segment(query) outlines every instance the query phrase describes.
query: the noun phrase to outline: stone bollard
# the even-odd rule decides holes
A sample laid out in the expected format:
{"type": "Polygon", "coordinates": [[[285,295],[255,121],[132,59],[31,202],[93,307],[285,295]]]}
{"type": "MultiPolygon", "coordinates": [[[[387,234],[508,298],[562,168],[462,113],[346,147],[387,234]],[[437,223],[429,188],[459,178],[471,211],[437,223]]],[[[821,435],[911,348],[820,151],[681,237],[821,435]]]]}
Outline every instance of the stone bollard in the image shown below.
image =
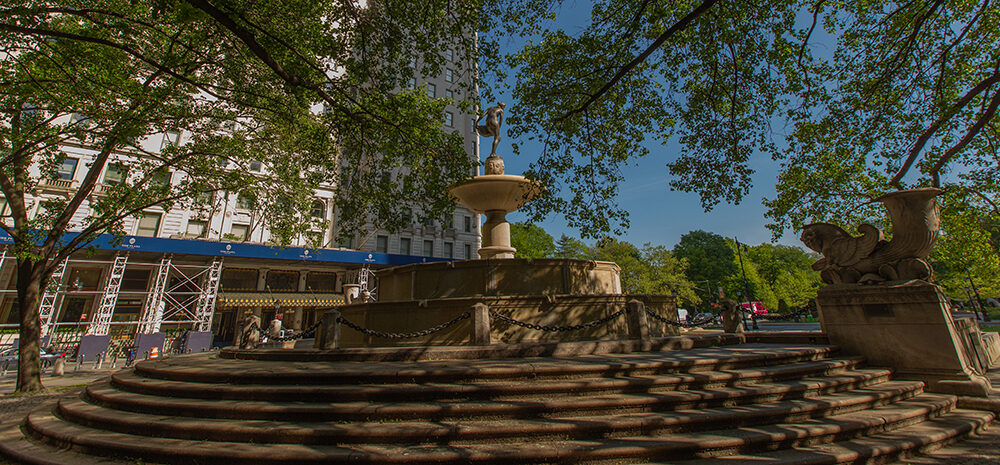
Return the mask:
{"type": "Polygon", "coordinates": [[[726,299],[722,301],[723,310],[722,314],[723,320],[723,328],[726,333],[742,334],[744,330],[742,322],[742,315],[738,303],[731,299],[726,299]]]}
{"type": "Polygon", "coordinates": [[[340,311],[332,310],[325,313],[322,317],[322,322],[318,330],[318,334],[314,341],[314,348],[324,350],[329,350],[338,349],[341,329],[338,321],[341,316],[340,311]]]}
{"type": "Polygon", "coordinates": [[[56,358],[52,366],[52,370],[51,372],[52,376],[57,377],[63,376],[65,372],[65,358],[63,357],[56,358]]]}
{"type": "Polygon", "coordinates": [[[649,340],[649,329],[647,316],[645,310],[645,306],[643,302],[636,299],[628,301],[626,315],[627,319],[629,339],[638,339],[645,342],[649,340]]]}
{"type": "Polygon", "coordinates": [[[81,354],[77,357],[77,362],[75,367],[74,372],[78,372],[80,369],[83,363],[84,363],[85,355],[81,354]]]}
{"type": "Polygon", "coordinates": [[[491,327],[488,307],[481,302],[474,305],[472,309],[472,319],[470,339],[471,345],[492,345],[491,334],[491,327]]]}

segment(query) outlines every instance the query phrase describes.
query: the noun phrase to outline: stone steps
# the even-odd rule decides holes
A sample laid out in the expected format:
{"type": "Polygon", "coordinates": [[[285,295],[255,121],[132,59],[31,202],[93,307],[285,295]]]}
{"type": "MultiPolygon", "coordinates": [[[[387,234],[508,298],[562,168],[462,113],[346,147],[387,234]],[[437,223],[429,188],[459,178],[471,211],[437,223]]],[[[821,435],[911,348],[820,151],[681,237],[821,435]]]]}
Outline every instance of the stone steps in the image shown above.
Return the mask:
{"type": "Polygon", "coordinates": [[[197,418],[118,411],[87,403],[80,399],[60,402],[56,411],[59,417],[80,425],[125,433],[141,432],[145,435],[189,439],[267,443],[337,444],[342,443],[416,444],[443,441],[497,441],[514,442],[565,437],[586,438],[616,437],[632,435],[672,434],[680,432],[700,431],[737,426],[755,426],[772,423],[785,423],[867,410],[891,404],[906,404],[909,398],[920,399],[919,405],[934,405],[934,412],[954,407],[954,398],[920,393],[919,388],[908,383],[894,386],[881,385],[871,388],[773,403],[676,411],[668,416],[653,412],[625,413],[504,419],[411,420],[347,422],[337,415],[338,421],[286,421],[279,425],[273,420],[248,420],[241,416],[240,422],[204,417],[197,418]]]}
{"type": "MultiPolygon", "coordinates": [[[[96,383],[85,390],[85,397],[89,402],[108,408],[122,411],[206,418],[220,418],[288,421],[314,421],[335,418],[344,421],[391,421],[407,419],[438,420],[455,419],[544,417],[582,413],[590,414],[665,411],[688,408],[704,408],[774,401],[826,393],[860,386],[887,378],[883,370],[868,373],[799,380],[740,387],[724,387],[701,391],[691,390],[644,394],[627,394],[521,399],[499,399],[487,401],[421,402],[331,402],[269,402],[193,399],[153,396],[116,390],[106,382],[96,383]]],[[[897,396],[915,395],[923,388],[920,382],[890,382],[877,392],[897,396]]]]}
{"type": "MultiPolygon", "coordinates": [[[[724,386],[736,386],[817,376],[827,376],[858,368],[864,359],[860,357],[847,357],[755,368],[694,372],[655,376],[643,375],[590,379],[541,379],[530,382],[502,380],[484,380],[466,383],[409,383],[341,385],[237,385],[225,383],[203,383],[147,378],[133,372],[120,372],[110,377],[113,388],[140,394],[206,399],[247,400],[281,402],[307,398],[315,400],[359,401],[470,399],[488,399],[540,395],[552,396],[609,393],[654,392],[724,386]]],[[[889,370],[877,370],[888,378],[889,370]]]]}
{"type": "MultiPolygon", "coordinates": [[[[975,430],[992,419],[992,414],[978,411],[954,410],[934,419],[885,431],[898,425],[877,417],[866,422],[850,417],[829,419],[821,423],[777,424],[762,428],[720,430],[709,434],[689,434],[658,437],[643,436],[594,440],[565,440],[509,444],[390,445],[374,444],[347,445],[263,444],[240,442],[220,442],[152,437],[90,429],[60,420],[50,413],[34,413],[28,418],[27,428],[53,446],[70,447],[82,452],[101,455],[112,449],[121,455],[142,457],[167,463],[218,463],[237,464],[384,463],[433,464],[492,463],[592,463],[596,462],[635,463],[668,459],[672,461],[711,456],[710,460],[698,460],[692,463],[751,463],[775,457],[788,463],[852,463],[859,457],[887,456],[893,458],[909,450],[934,444],[942,444],[950,438],[975,430]],[[832,444],[825,443],[846,437],[851,439],[832,444]],[[852,437],[875,432],[873,437],[852,437]],[[775,447],[782,448],[776,451],[766,450],[775,447]]],[[[871,412],[870,417],[884,412],[871,412]]]]}
{"type": "Polygon", "coordinates": [[[460,361],[384,362],[375,364],[368,362],[265,362],[253,360],[227,359],[200,354],[137,363],[134,368],[137,375],[147,378],[204,383],[291,385],[342,385],[399,383],[470,382],[488,380],[532,380],[570,378],[651,375],[685,372],[713,371],[777,365],[825,359],[837,351],[833,346],[744,344],[738,345],[679,351],[613,355],[587,355],[575,357],[544,357],[521,359],[484,360],[477,362],[460,361]]]}
{"type": "MultiPolygon", "coordinates": [[[[921,382],[893,380],[890,370],[865,367],[862,358],[838,356],[836,347],[801,342],[736,344],[725,338],[713,339],[726,345],[705,347],[707,339],[657,342],[664,351],[628,352],[626,344],[607,344],[615,350],[510,359],[495,357],[515,350],[504,346],[480,360],[469,356],[479,349],[457,350],[462,355],[452,360],[406,360],[417,355],[411,347],[396,354],[384,349],[351,352],[338,362],[333,351],[310,363],[299,351],[265,352],[232,351],[225,357],[198,355],[147,361],[88,387],[78,399],[68,399],[33,412],[19,429],[7,425],[0,429],[0,453],[27,464],[71,463],[80,465],[137,463],[206,464],[420,463],[425,464],[620,463],[878,463],[953,441],[992,422],[994,413],[958,408],[955,396],[925,393],[921,382]]],[[[547,347],[550,351],[577,351],[588,345],[547,347]]]]}

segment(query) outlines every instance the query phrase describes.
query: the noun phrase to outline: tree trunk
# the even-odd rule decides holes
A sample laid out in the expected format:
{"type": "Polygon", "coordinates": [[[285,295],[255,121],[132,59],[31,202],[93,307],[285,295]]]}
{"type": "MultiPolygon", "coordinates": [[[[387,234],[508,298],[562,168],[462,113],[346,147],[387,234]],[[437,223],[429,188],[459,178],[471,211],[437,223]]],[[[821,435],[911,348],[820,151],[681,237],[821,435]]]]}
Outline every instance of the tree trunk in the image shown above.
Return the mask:
{"type": "Polygon", "coordinates": [[[29,259],[19,259],[17,265],[17,277],[18,309],[20,317],[18,371],[17,382],[15,392],[24,392],[37,391],[43,389],[40,377],[41,372],[40,359],[40,340],[41,326],[38,310],[40,303],[43,280],[39,262],[29,259]]]}

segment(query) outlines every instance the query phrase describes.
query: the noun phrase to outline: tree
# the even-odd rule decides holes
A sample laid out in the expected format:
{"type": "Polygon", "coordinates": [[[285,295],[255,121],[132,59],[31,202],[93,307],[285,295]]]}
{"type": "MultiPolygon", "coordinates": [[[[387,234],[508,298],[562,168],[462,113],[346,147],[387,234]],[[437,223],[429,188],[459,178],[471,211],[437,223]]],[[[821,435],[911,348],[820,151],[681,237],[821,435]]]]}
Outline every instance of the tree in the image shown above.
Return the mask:
{"type": "Polygon", "coordinates": [[[779,306],[781,302],[793,306],[804,306],[810,299],[815,298],[821,282],[818,272],[812,270],[811,265],[819,258],[816,254],[808,253],[798,247],[768,244],[767,243],[751,247],[747,251],[744,258],[750,261],[753,265],[757,274],[774,295],[779,306]]]}
{"type": "Polygon", "coordinates": [[[421,205],[424,216],[444,218],[455,207],[444,188],[466,176],[472,168],[457,136],[442,131],[444,101],[431,99],[420,89],[398,92],[415,72],[438,73],[445,59],[439,45],[447,42],[466,64],[474,52],[473,31],[481,20],[474,4],[421,0],[392,5],[314,0],[283,2],[71,0],[56,2],[2,0],[0,4],[0,90],[0,188],[12,213],[0,225],[13,238],[21,335],[17,391],[40,390],[38,302],[56,265],[105,230],[121,234],[121,220],[139,215],[148,207],[192,202],[214,192],[237,190],[257,199],[277,242],[285,242],[305,230],[313,187],[322,181],[336,184],[343,236],[352,233],[349,229],[373,220],[390,229],[401,227],[402,197],[421,205]],[[28,203],[63,162],[65,144],[80,144],[93,152],[86,180],[65,196],[44,196],[37,215],[28,203]],[[190,141],[166,143],[162,151],[149,150],[154,135],[192,134],[190,141]],[[263,162],[269,174],[255,177],[248,168],[251,161],[263,162]],[[391,170],[406,165],[393,184],[382,182],[391,170]],[[117,174],[98,188],[101,174],[111,169],[117,174]],[[126,166],[115,161],[126,154],[134,160],[126,166]]]}
{"type": "Polygon", "coordinates": [[[513,93],[519,110],[508,118],[510,135],[538,140],[544,147],[528,174],[549,186],[546,197],[526,206],[536,218],[554,210],[569,214],[569,222],[589,238],[627,227],[629,217],[614,203],[621,177],[619,167],[649,154],[646,143],[676,140],[682,146],[678,157],[666,160],[673,188],[699,193],[706,210],[721,201],[739,203],[750,184],[752,154],[765,153],[783,162],[777,193],[767,204],[775,236],[810,222],[833,219],[846,224],[881,212],[857,206],[890,188],[925,185],[981,187],[983,180],[1000,178],[996,154],[1000,136],[1000,45],[999,10],[989,2],[946,0],[853,3],[814,1],[772,1],[762,8],[757,2],[713,1],[660,3],[635,0],[594,0],[589,22],[584,25],[549,22],[559,1],[520,0],[495,7],[512,35],[533,39],[512,54],[498,75],[515,74],[513,93]],[[789,129],[782,142],[773,129],[782,124],[789,129]]]}
{"type": "MultiPolygon", "coordinates": [[[[699,230],[690,232],[682,236],[678,244],[674,246],[673,251],[674,255],[687,261],[688,265],[686,274],[689,280],[700,285],[707,281],[713,287],[720,286],[733,280],[740,272],[734,249],[730,247],[726,238],[716,234],[699,230]]],[[[733,289],[723,286],[727,293],[731,295],[733,289]]]]}
{"type": "Polygon", "coordinates": [[[676,257],[664,247],[645,244],[641,250],[631,243],[611,238],[606,238],[598,242],[594,249],[596,260],[616,262],[621,269],[622,292],[628,294],[673,294],[677,296],[679,303],[699,304],[701,300],[696,291],[694,285],[685,277],[686,262],[676,257]]]}
{"type": "Polygon", "coordinates": [[[580,240],[575,238],[569,237],[563,234],[557,242],[556,247],[555,256],[559,258],[577,259],[584,260],[590,260],[594,259],[594,251],[588,246],[580,240]]]}
{"type": "Polygon", "coordinates": [[[511,232],[511,243],[514,248],[517,249],[516,256],[520,258],[549,258],[554,256],[556,251],[556,246],[552,237],[543,228],[530,223],[519,222],[510,224],[511,232]]]}

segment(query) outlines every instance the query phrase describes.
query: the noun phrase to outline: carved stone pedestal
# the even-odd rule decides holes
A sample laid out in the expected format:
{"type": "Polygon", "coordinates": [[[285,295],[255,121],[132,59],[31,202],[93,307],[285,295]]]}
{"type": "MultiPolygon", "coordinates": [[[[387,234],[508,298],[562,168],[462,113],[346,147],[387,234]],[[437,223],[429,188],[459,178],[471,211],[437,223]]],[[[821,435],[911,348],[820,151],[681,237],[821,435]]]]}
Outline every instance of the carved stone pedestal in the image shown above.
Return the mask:
{"type": "Polygon", "coordinates": [[[869,365],[894,368],[896,378],[921,380],[927,382],[927,391],[976,396],[987,396],[991,388],[988,378],[982,375],[974,354],[969,353],[945,304],[945,298],[938,286],[921,280],[866,286],[851,284],[831,285],[819,290],[817,299],[822,327],[831,344],[839,346],[845,354],[866,356],[869,365]]]}

